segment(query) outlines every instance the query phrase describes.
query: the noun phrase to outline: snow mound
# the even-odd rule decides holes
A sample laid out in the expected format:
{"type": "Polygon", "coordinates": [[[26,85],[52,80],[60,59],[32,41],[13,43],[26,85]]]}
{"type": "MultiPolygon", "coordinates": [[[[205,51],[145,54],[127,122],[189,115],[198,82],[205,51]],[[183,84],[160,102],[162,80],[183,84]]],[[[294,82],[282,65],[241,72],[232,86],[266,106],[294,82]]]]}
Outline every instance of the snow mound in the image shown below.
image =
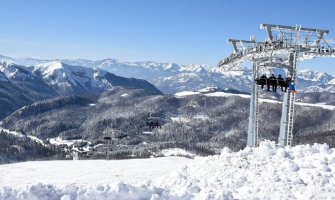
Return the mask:
{"type": "Polygon", "coordinates": [[[196,156],[194,154],[183,149],[177,148],[168,148],[170,149],[165,149],[161,151],[161,154],[165,156],[179,156],[192,157],[196,156]]]}
{"type": "Polygon", "coordinates": [[[183,97],[187,96],[196,95],[200,94],[200,92],[188,91],[182,91],[184,92],[175,93],[175,96],[178,97],[183,97]]]}
{"type": "Polygon", "coordinates": [[[137,184],[127,184],[120,182],[114,184],[93,186],[76,184],[68,185],[62,187],[46,184],[34,184],[21,189],[10,187],[0,187],[0,199],[57,199],[335,199],[335,151],[325,144],[303,145],[292,147],[284,147],[278,146],[273,142],[266,141],[261,143],[259,147],[253,148],[248,147],[238,152],[232,152],[226,148],[223,149],[221,155],[206,157],[198,157],[179,171],[164,175],[162,174],[153,180],[137,184]]]}
{"type": "MultiPolygon", "coordinates": [[[[98,200],[111,199],[125,200],[146,199],[159,199],[164,190],[160,188],[141,186],[136,187],[131,185],[122,183],[119,183],[113,186],[103,185],[86,187],[82,187],[74,185],[68,185],[61,189],[59,189],[52,185],[48,184],[40,184],[29,186],[26,189],[17,191],[10,188],[4,188],[0,189],[0,199],[24,199],[55,200],[53,199],[66,200],[78,199],[89,200],[94,199],[98,200]]],[[[167,195],[163,195],[168,197],[168,199],[173,199],[173,197],[167,195]]]]}
{"type": "Polygon", "coordinates": [[[196,158],[194,162],[173,175],[167,180],[162,179],[159,185],[164,188],[168,189],[171,193],[180,197],[185,196],[193,197],[196,199],[335,199],[335,153],[334,149],[330,149],[326,144],[303,145],[292,147],[279,147],[273,142],[262,142],[258,148],[247,148],[238,152],[232,152],[228,149],[223,149],[221,155],[204,158],[196,158]]]}

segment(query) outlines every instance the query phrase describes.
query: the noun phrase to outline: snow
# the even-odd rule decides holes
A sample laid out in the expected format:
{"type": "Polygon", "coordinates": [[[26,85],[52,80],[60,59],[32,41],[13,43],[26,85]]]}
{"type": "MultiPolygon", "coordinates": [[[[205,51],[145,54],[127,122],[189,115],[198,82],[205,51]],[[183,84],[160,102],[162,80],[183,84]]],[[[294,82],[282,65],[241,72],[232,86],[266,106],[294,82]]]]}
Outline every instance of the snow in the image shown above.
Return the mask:
{"type": "MultiPolygon", "coordinates": [[[[10,164],[0,166],[0,199],[304,199],[335,199],[335,150],[330,148],[326,144],[300,145],[293,147],[286,147],[278,146],[273,142],[266,141],[261,143],[259,147],[253,148],[248,147],[238,152],[232,152],[225,147],[220,155],[205,157],[197,157],[193,160],[179,157],[166,157],[160,158],[106,161],[102,160],[70,161],[41,161],[10,164]]],[[[177,148],[173,150],[170,152],[178,152],[177,148]]]]}
{"type": "Polygon", "coordinates": [[[181,122],[188,123],[193,121],[194,120],[207,120],[211,118],[207,115],[202,115],[186,116],[188,115],[184,116],[182,115],[180,116],[170,117],[171,121],[176,122],[181,122]]]}
{"type": "Polygon", "coordinates": [[[155,134],[151,131],[144,131],[143,134],[148,135],[152,135],[155,134]]]}
{"type": "Polygon", "coordinates": [[[35,65],[33,71],[33,72],[37,72],[41,73],[44,80],[49,84],[57,88],[58,88],[59,92],[63,94],[68,95],[68,93],[71,93],[72,89],[78,87],[87,89],[88,91],[93,90],[104,88],[105,89],[111,89],[112,85],[109,82],[104,76],[106,75],[107,71],[102,70],[97,68],[87,68],[79,66],[68,65],[56,60],[35,65]]]}
{"type": "Polygon", "coordinates": [[[200,94],[200,92],[186,91],[182,91],[184,92],[175,93],[175,96],[178,97],[183,97],[187,96],[200,94]]]}
{"type": "Polygon", "coordinates": [[[196,156],[192,153],[186,151],[186,150],[178,148],[168,148],[170,149],[165,149],[161,151],[161,154],[167,157],[170,156],[182,156],[192,157],[196,156]]]}
{"type": "Polygon", "coordinates": [[[24,188],[28,185],[32,185],[40,183],[45,184],[51,184],[59,187],[63,187],[72,184],[86,186],[97,186],[102,184],[107,185],[107,184],[112,185],[122,182],[129,184],[141,184],[158,177],[173,170],[177,170],[186,164],[193,161],[193,160],[181,157],[163,157],[159,158],[141,159],[117,160],[77,160],[55,161],[41,161],[27,162],[4,165],[0,165],[0,173],[2,178],[0,180],[0,187],[10,186],[15,189],[24,188]]]}
{"type": "Polygon", "coordinates": [[[36,65],[36,69],[34,70],[38,69],[42,69],[40,70],[43,71],[43,75],[50,75],[54,73],[54,71],[61,69],[63,69],[63,64],[61,62],[57,61],[50,61],[52,62],[43,63],[36,65]]]}
{"type": "Polygon", "coordinates": [[[333,77],[332,76],[328,74],[323,72],[313,71],[306,69],[304,70],[300,70],[297,75],[300,78],[306,80],[314,81],[315,82],[322,81],[320,82],[326,83],[333,79],[333,77]]]}
{"type": "MultiPolygon", "coordinates": [[[[234,96],[238,96],[244,98],[250,98],[250,95],[244,94],[236,94],[221,92],[215,92],[211,93],[205,94],[206,96],[213,97],[223,97],[234,96]]],[[[317,104],[303,103],[299,102],[295,102],[296,105],[313,107],[317,107],[330,110],[335,110],[335,106],[331,105],[317,104]]],[[[262,103],[266,102],[269,103],[274,103],[281,104],[282,102],[280,101],[268,99],[261,99],[260,97],[259,101],[262,103]]],[[[181,97],[188,95],[192,95],[188,93],[190,92],[180,92],[183,94],[178,96],[181,97]]],[[[195,95],[196,93],[192,94],[195,95]]],[[[176,93],[179,94],[181,93],[176,93]]]]}
{"type": "Polygon", "coordinates": [[[2,132],[2,131],[7,133],[10,134],[11,134],[18,137],[24,137],[24,135],[22,133],[14,131],[11,131],[7,129],[5,129],[1,127],[0,128],[0,132],[2,132]]]}
{"type": "Polygon", "coordinates": [[[192,118],[194,119],[205,120],[207,120],[211,118],[207,115],[196,115],[192,118]]]}
{"type": "Polygon", "coordinates": [[[205,93],[210,92],[214,89],[217,89],[217,87],[206,87],[197,91],[201,92],[199,93],[205,93]]]}
{"type": "Polygon", "coordinates": [[[43,145],[45,145],[43,141],[37,137],[36,136],[28,135],[27,137],[31,138],[30,139],[35,141],[43,145]]]}
{"type": "Polygon", "coordinates": [[[215,92],[211,93],[205,94],[206,96],[215,97],[223,97],[234,96],[238,96],[244,98],[250,98],[250,95],[242,94],[235,94],[223,92],[215,92]]]}
{"type": "Polygon", "coordinates": [[[318,107],[325,109],[331,110],[335,110],[335,106],[331,105],[317,104],[302,103],[299,102],[299,103],[296,102],[295,104],[303,106],[318,107]]]}
{"type": "Polygon", "coordinates": [[[5,129],[1,127],[0,128],[0,132],[2,132],[2,131],[8,134],[11,134],[17,137],[27,137],[34,141],[35,141],[45,146],[46,146],[42,140],[35,136],[31,135],[23,135],[22,133],[14,131],[11,131],[7,129],[5,129]]]}
{"type": "Polygon", "coordinates": [[[0,81],[8,81],[11,79],[17,79],[19,78],[23,80],[27,78],[31,78],[30,75],[27,74],[19,71],[24,70],[24,67],[20,68],[22,67],[16,65],[13,63],[1,62],[0,60],[0,81]]]}
{"type": "Polygon", "coordinates": [[[80,139],[76,140],[64,140],[60,137],[55,137],[57,138],[50,138],[49,142],[52,144],[57,145],[64,145],[71,146],[76,143],[84,142],[88,142],[88,141],[80,139]]]}

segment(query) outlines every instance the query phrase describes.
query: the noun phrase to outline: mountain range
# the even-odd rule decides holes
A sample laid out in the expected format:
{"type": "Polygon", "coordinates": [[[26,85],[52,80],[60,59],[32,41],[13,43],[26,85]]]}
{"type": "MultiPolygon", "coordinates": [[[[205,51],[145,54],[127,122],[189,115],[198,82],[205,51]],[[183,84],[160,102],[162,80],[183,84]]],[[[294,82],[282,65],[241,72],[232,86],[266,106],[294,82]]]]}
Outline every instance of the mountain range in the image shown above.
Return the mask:
{"type": "MultiPolygon", "coordinates": [[[[138,62],[127,62],[114,59],[106,59],[93,61],[84,59],[60,59],[56,61],[73,66],[82,66],[91,69],[102,69],[117,75],[130,78],[131,77],[143,79],[148,81],[157,87],[162,93],[171,94],[187,90],[198,90],[210,86],[216,86],[222,88],[230,88],[251,93],[252,72],[250,70],[243,68],[236,70],[226,71],[215,66],[191,64],[189,65],[180,65],[173,63],[162,63],[150,61],[138,62]]],[[[298,71],[296,85],[297,83],[297,89],[301,92],[328,92],[335,93],[335,77],[327,73],[308,70],[298,71]]],[[[4,56],[0,56],[0,60],[4,60],[26,66],[34,66],[43,63],[49,62],[52,60],[44,60],[28,58],[13,58],[4,56]]],[[[267,69],[260,72],[269,74],[273,73],[278,74],[287,74],[283,69],[267,69]]]]}
{"type": "Polygon", "coordinates": [[[34,66],[27,67],[6,61],[0,61],[0,119],[7,116],[14,111],[26,105],[28,105],[37,101],[63,96],[80,95],[87,95],[97,93],[111,89],[116,86],[122,86],[128,88],[135,88],[144,89],[156,94],[163,94],[157,88],[145,80],[132,78],[125,78],[111,73],[101,69],[93,68],[87,68],[79,66],[73,66],[58,61],[54,61],[38,64],[34,66]]]}

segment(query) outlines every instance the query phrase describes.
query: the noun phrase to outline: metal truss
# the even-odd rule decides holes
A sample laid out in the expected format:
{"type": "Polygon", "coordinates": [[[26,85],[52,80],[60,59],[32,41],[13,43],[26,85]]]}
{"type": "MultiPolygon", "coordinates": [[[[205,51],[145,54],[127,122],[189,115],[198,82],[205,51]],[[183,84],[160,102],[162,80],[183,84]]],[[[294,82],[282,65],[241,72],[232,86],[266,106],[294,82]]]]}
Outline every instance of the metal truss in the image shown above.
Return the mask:
{"type": "MultiPolygon", "coordinates": [[[[335,57],[335,51],[334,44],[330,44],[323,36],[329,34],[329,30],[301,27],[303,26],[289,26],[269,24],[261,24],[260,28],[267,31],[268,37],[264,42],[258,42],[252,38],[249,40],[229,39],[228,42],[233,45],[234,52],[217,64],[223,70],[228,70],[239,69],[242,62],[249,61],[253,62],[253,79],[255,80],[258,76],[260,69],[269,67],[276,68],[286,68],[293,81],[291,82],[295,83],[297,67],[297,62],[318,57],[335,57]]],[[[284,95],[281,122],[278,143],[285,146],[292,145],[293,138],[294,110],[295,94],[289,89],[284,95]]],[[[253,81],[251,96],[247,143],[248,146],[257,146],[259,143],[259,122],[259,96],[258,85],[253,81]]]]}

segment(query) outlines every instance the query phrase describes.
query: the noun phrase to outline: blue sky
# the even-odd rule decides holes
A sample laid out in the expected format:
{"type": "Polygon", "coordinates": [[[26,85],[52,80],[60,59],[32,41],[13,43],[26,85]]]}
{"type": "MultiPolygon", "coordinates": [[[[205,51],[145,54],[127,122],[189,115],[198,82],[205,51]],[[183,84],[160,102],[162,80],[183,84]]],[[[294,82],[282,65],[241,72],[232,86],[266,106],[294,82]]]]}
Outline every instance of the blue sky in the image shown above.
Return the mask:
{"type": "MultiPolygon", "coordinates": [[[[118,0],[0,0],[1,9],[0,16],[1,29],[0,34],[0,54],[12,56],[44,58],[80,58],[93,59],[114,58],[129,61],[141,61],[148,60],[162,62],[172,62],[180,64],[207,64],[216,65],[219,60],[227,56],[233,49],[226,42],[228,38],[243,38],[248,39],[251,34],[255,34],[257,40],[263,40],[266,36],[265,31],[258,28],[261,23],[268,23],[288,25],[300,24],[306,27],[321,28],[330,30],[329,40],[335,38],[334,16],[335,12],[335,1],[331,0],[322,1],[300,0],[283,0],[279,1],[263,0],[243,1],[237,0],[118,0]]],[[[333,59],[320,59],[299,63],[300,68],[311,68],[335,74],[335,58],[333,59]]]]}

